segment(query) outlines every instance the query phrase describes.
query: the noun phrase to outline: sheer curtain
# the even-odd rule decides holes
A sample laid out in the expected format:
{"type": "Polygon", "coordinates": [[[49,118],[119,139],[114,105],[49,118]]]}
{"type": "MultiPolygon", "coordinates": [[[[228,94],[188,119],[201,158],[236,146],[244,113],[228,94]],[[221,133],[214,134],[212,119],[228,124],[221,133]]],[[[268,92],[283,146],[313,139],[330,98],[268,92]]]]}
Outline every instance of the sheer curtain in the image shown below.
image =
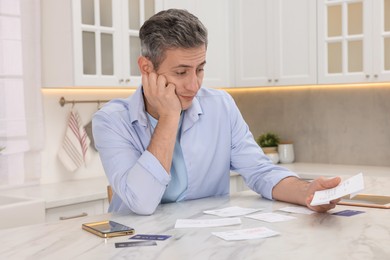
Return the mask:
{"type": "Polygon", "coordinates": [[[44,129],[42,101],[40,87],[41,68],[40,61],[40,0],[0,0],[0,151],[0,189],[29,184],[39,182],[41,171],[41,153],[44,143],[44,129]]]}

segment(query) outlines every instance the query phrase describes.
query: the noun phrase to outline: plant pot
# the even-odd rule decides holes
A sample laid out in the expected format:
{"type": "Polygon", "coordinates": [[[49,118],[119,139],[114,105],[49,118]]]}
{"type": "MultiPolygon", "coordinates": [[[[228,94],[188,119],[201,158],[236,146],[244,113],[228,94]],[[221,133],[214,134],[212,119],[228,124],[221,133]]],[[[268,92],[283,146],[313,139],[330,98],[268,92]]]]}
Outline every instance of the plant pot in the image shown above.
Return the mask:
{"type": "Polygon", "coordinates": [[[283,163],[290,163],[294,162],[295,157],[294,155],[294,151],[293,144],[291,143],[282,143],[284,144],[279,144],[278,149],[280,162],[283,163]]]}
{"type": "Polygon", "coordinates": [[[274,153],[278,153],[277,151],[277,147],[262,147],[262,149],[265,154],[274,153]]]}

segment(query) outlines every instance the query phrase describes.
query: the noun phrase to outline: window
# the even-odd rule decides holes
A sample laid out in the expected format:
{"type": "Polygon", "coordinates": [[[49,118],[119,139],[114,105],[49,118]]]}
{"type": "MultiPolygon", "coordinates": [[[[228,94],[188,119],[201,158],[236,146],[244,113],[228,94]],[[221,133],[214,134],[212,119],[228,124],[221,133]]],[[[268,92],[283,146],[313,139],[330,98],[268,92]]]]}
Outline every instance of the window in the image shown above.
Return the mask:
{"type": "Polygon", "coordinates": [[[39,8],[39,0],[0,0],[0,151],[0,188],[23,185],[39,180],[40,172],[40,150],[43,145],[43,121],[42,104],[40,94],[40,83],[39,8]]]}

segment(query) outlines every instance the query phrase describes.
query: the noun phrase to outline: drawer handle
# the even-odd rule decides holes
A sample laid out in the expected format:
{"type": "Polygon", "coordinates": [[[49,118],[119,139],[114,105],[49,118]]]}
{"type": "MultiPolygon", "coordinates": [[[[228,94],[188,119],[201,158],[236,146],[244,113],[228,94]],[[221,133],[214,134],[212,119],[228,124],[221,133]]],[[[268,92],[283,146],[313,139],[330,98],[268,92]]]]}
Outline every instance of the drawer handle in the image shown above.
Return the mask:
{"type": "Polygon", "coordinates": [[[59,217],[59,220],[66,220],[76,218],[88,216],[88,214],[84,212],[82,213],[81,214],[67,217],[59,217]]]}

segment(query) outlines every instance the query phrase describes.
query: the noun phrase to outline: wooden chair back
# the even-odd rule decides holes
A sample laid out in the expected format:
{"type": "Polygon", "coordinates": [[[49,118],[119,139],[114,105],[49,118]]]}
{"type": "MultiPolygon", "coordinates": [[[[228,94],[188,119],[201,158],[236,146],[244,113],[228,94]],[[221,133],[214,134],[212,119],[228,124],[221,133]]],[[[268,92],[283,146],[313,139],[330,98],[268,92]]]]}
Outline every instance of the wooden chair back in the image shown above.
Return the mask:
{"type": "Polygon", "coordinates": [[[113,193],[112,189],[110,185],[108,185],[107,188],[107,193],[108,201],[110,204],[112,199],[113,193]]]}

